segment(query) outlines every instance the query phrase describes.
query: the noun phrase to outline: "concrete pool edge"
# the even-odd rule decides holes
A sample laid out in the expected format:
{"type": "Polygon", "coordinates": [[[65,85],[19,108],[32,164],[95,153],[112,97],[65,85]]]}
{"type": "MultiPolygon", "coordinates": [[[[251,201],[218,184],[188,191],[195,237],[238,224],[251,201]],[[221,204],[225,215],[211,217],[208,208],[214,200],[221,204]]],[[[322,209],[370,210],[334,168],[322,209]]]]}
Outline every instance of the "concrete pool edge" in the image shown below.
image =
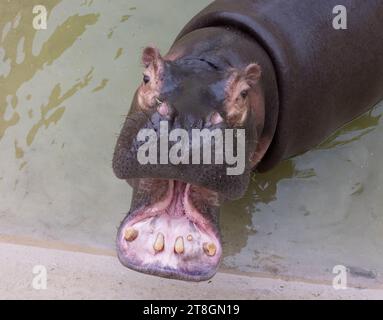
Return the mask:
{"type": "Polygon", "coordinates": [[[300,299],[383,299],[383,290],[350,288],[346,290],[335,290],[330,286],[322,284],[313,284],[275,279],[225,273],[220,272],[210,281],[198,283],[192,283],[149,276],[128,270],[120,265],[114,257],[108,256],[43,248],[5,243],[0,242],[0,269],[3,289],[0,293],[0,299],[165,299],[300,299]],[[34,277],[33,270],[34,265],[44,265],[47,270],[47,290],[37,290],[32,287],[32,282],[34,277]]]}
{"type": "MultiPolygon", "coordinates": [[[[17,264],[21,262],[26,265],[31,265],[34,260],[39,260],[39,255],[44,256],[47,261],[51,264],[58,265],[55,261],[55,255],[60,261],[63,256],[68,256],[66,262],[69,269],[73,267],[78,269],[79,263],[83,259],[77,259],[78,256],[85,257],[95,260],[101,260],[108,259],[109,263],[113,265],[113,269],[117,268],[122,277],[126,281],[130,281],[131,277],[136,278],[143,278],[146,287],[151,285],[154,279],[166,285],[173,284],[180,287],[187,286],[200,286],[205,284],[216,283],[217,279],[225,279],[221,281],[225,283],[227,279],[236,279],[245,280],[246,285],[241,288],[234,287],[236,295],[244,299],[268,298],[293,298],[297,295],[302,298],[317,298],[322,295],[314,290],[326,293],[325,298],[350,298],[363,297],[365,292],[370,292],[366,298],[373,298],[376,294],[383,299],[383,286],[379,285],[372,285],[367,288],[349,285],[347,290],[333,290],[331,282],[297,277],[271,274],[259,272],[244,272],[223,267],[211,281],[198,283],[186,283],[181,281],[164,279],[144,275],[128,270],[120,265],[113,250],[69,243],[51,240],[45,240],[27,237],[0,234],[0,248],[4,249],[0,259],[12,264],[17,264]],[[8,247],[17,248],[22,251],[27,251],[32,254],[31,260],[26,262],[21,256],[19,261],[15,260],[11,261],[6,252],[11,253],[8,247]],[[254,293],[259,291],[258,284],[265,284],[264,289],[269,293],[259,295],[254,293]],[[301,288],[295,293],[283,289],[290,286],[301,288]],[[276,284],[279,289],[271,295],[270,287],[275,289],[276,284]]],[[[232,294],[226,291],[226,287],[219,289],[225,292],[219,299],[233,299],[232,294]]],[[[2,273],[7,268],[6,264],[0,263],[2,273]]],[[[77,277],[75,273],[72,274],[76,278],[81,277],[82,273],[80,270],[77,277]]],[[[97,267],[93,266],[92,272],[98,273],[97,267]]],[[[161,298],[156,296],[147,298],[161,298]]],[[[206,299],[213,299],[213,297],[209,297],[206,299]]],[[[150,291],[154,288],[148,289],[150,291]]],[[[0,291],[0,298],[2,294],[0,291]]]]}

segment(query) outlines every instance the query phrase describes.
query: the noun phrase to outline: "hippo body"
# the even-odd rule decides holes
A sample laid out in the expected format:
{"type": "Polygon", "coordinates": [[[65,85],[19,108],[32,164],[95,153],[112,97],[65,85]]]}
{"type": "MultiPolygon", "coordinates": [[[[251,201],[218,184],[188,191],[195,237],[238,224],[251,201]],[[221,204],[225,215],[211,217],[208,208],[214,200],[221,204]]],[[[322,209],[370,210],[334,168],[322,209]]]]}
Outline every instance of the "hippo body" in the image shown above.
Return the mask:
{"type": "MultiPolygon", "coordinates": [[[[197,14],[182,30],[166,55],[162,57],[157,48],[149,47],[144,49],[142,57],[144,68],[143,80],[136,92],[129,112],[118,139],[113,158],[113,168],[117,177],[126,180],[134,188],[131,209],[121,224],[117,236],[117,253],[122,264],[137,271],[177,279],[199,281],[208,279],[214,275],[219,265],[223,250],[218,226],[219,208],[223,201],[240,198],[246,191],[253,170],[266,171],[284,159],[306,151],[321,142],[335,130],[372,107],[383,98],[383,0],[344,0],[343,5],[347,11],[347,30],[333,28],[334,9],[339,3],[335,0],[217,0],[197,14]],[[139,137],[143,130],[151,130],[154,137],[161,137],[163,122],[169,130],[182,129],[191,137],[194,130],[245,130],[244,172],[237,175],[227,175],[228,164],[149,162],[144,164],[138,160],[141,148],[145,143],[139,137]]],[[[182,143],[182,148],[192,150],[193,144],[182,143]]],[[[176,144],[170,142],[164,146],[166,151],[176,144]]]]}
{"type": "MultiPolygon", "coordinates": [[[[334,17],[333,10],[340,2],[335,0],[220,0],[216,0],[198,14],[188,23],[177,37],[174,46],[182,37],[196,30],[214,26],[221,26],[240,30],[252,37],[255,42],[259,43],[269,56],[275,69],[278,85],[279,106],[277,128],[269,149],[257,167],[261,172],[269,169],[282,160],[306,151],[320,143],[338,128],[366,111],[383,99],[383,0],[346,0],[341,2],[347,10],[347,29],[335,30],[332,25],[334,17]]],[[[253,61],[257,60],[256,52],[253,61]]],[[[266,115],[268,111],[266,102],[266,115]]]]}

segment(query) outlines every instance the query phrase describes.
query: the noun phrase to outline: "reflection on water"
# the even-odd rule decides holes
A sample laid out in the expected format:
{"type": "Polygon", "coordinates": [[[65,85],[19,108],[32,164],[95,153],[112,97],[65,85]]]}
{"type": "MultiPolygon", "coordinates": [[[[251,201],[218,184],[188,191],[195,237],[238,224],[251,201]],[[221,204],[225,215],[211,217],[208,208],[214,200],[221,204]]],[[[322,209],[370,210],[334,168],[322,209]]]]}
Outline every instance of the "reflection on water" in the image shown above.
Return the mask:
{"type": "MultiPolygon", "coordinates": [[[[33,125],[33,126],[28,133],[26,139],[27,145],[30,146],[34,140],[35,136],[42,126],[43,127],[48,128],[51,123],[56,124],[60,120],[63,115],[65,110],[65,106],[59,106],[67,99],[72,96],[78,91],[83,88],[87,86],[92,78],[91,75],[94,69],[91,69],[84,77],[82,80],[73,85],[70,89],[63,93],[61,93],[61,88],[59,83],[54,87],[49,97],[48,104],[40,106],[40,118],[37,123],[33,125]]],[[[103,86],[97,90],[101,90],[105,85],[103,86]]]]}
{"type": "Polygon", "coordinates": [[[253,174],[249,187],[244,197],[239,200],[228,203],[223,206],[221,214],[221,228],[223,235],[223,243],[227,249],[224,254],[228,256],[239,252],[241,248],[246,246],[247,242],[248,236],[255,234],[257,231],[252,223],[252,215],[258,211],[257,206],[258,202],[268,203],[275,200],[277,185],[280,180],[293,177],[296,172],[293,161],[289,160],[283,162],[273,170],[263,174],[253,174]]]}
{"type": "MultiPolygon", "coordinates": [[[[25,235],[105,247],[113,249],[116,227],[128,209],[131,189],[123,182],[116,179],[111,171],[111,161],[114,145],[123,120],[122,115],[127,114],[131,98],[142,73],[139,58],[142,48],[149,44],[156,44],[164,54],[177,33],[194,14],[211,1],[207,0],[184,1],[176,0],[163,0],[155,4],[151,1],[128,0],[64,0],[15,1],[0,1],[0,131],[0,233],[25,235]],[[36,31],[32,26],[32,8],[36,3],[46,6],[49,16],[47,30],[36,31]],[[169,11],[178,13],[169,19],[169,11]]],[[[283,162],[270,172],[253,175],[245,198],[223,205],[221,223],[224,245],[224,267],[240,270],[302,275],[310,269],[323,274],[325,265],[327,269],[334,263],[342,263],[360,268],[383,268],[383,263],[377,255],[383,253],[382,241],[383,223],[381,188],[383,177],[380,170],[383,154],[381,143],[383,136],[383,104],[339,130],[316,149],[283,162]]]]}
{"type": "MultiPolygon", "coordinates": [[[[0,141],[7,129],[17,124],[20,120],[18,97],[17,93],[20,87],[34,77],[38,71],[51,64],[73,45],[76,40],[85,32],[87,26],[95,24],[98,18],[96,14],[70,16],[61,24],[56,27],[53,33],[41,46],[40,52],[36,54],[32,51],[37,31],[32,26],[33,15],[32,8],[38,4],[46,6],[48,13],[61,1],[28,1],[27,5],[22,1],[14,1],[10,3],[2,2],[0,6],[0,12],[6,12],[6,18],[11,18],[13,23],[2,20],[0,26],[3,31],[1,45],[3,61],[7,68],[0,78],[0,141]]],[[[61,118],[65,111],[65,107],[60,105],[66,100],[89,83],[90,72],[83,81],[75,84],[68,91],[61,95],[60,83],[56,84],[51,92],[48,103],[40,107],[39,117],[32,126],[25,137],[26,144],[30,146],[41,127],[47,128],[51,123],[56,124],[61,118]]],[[[22,158],[24,153],[22,148],[15,142],[16,159],[22,158]]],[[[29,109],[28,117],[33,118],[33,109],[29,109]]],[[[31,94],[26,97],[30,100],[31,94]]]]}
{"type": "Polygon", "coordinates": [[[333,147],[338,146],[359,140],[363,136],[374,130],[375,127],[379,125],[379,121],[382,115],[378,109],[378,113],[376,112],[377,110],[371,110],[358,118],[358,119],[352,121],[340,129],[332,135],[324,142],[317,148],[322,149],[329,149],[333,147]]]}
{"type": "MultiPolygon", "coordinates": [[[[264,173],[253,173],[249,187],[246,194],[242,199],[227,204],[222,208],[221,225],[224,237],[224,242],[229,249],[224,253],[228,256],[239,252],[241,248],[247,245],[248,236],[256,233],[256,229],[252,224],[252,216],[258,212],[260,203],[267,204],[272,201],[276,200],[277,187],[280,181],[288,179],[297,179],[316,178],[315,168],[301,169],[297,169],[293,158],[284,161],[271,171],[264,173]]],[[[330,150],[357,141],[362,137],[372,131],[379,125],[379,121],[383,113],[383,107],[378,107],[366,113],[342,127],[333,134],[316,148],[318,150],[330,150]]],[[[360,183],[357,183],[351,195],[357,195],[362,193],[364,189],[360,183]]]]}
{"type": "Polygon", "coordinates": [[[379,168],[383,155],[380,143],[383,136],[383,125],[381,118],[383,111],[383,102],[377,107],[341,128],[315,149],[304,154],[285,161],[267,173],[254,173],[248,190],[244,198],[225,205],[222,211],[221,224],[225,247],[224,265],[229,268],[234,268],[246,271],[259,271],[283,275],[293,274],[297,264],[303,264],[300,268],[317,272],[317,276],[323,277],[324,269],[319,267],[322,262],[328,268],[339,259],[351,268],[355,265],[365,268],[383,268],[382,261],[376,253],[383,251],[382,243],[376,240],[382,236],[383,226],[383,213],[381,209],[381,185],[383,181],[379,168]],[[369,235],[361,240],[358,232],[369,235]]]}

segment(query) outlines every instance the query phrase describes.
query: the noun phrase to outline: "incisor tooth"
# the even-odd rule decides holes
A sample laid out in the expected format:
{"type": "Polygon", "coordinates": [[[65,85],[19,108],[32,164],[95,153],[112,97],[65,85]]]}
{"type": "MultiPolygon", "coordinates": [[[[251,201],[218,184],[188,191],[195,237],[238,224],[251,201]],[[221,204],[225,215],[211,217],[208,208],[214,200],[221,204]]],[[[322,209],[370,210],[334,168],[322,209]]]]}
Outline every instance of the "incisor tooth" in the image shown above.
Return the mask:
{"type": "Polygon", "coordinates": [[[157,235],[156,239],[154,243],[153,247],[156,252],[159,252],[163,250],[164,248],[164,236],[160,231],[157,235]]]}
{"type": "Polygon", "coordinates": [[[214,243],[204,243],[203,245],[203,249],[205,253],[209,256],[214,256],[216,252],[216,247],[214,243]]]}
{"type": "Polygon", "coordinates": [[[136,239],[138,235],[138,230],[134,229],[136,228],[130,227],[126,229],[124,235],[125,240],[130,241],[132,241],[136,239]]]}
{"type": "Polygon", "coordinates": [[[184,251],[184,241],[182,236],[179,236],[178,238],[177,236],[174,247],[174,251],[179,254],[182,254],[184,251]]]}

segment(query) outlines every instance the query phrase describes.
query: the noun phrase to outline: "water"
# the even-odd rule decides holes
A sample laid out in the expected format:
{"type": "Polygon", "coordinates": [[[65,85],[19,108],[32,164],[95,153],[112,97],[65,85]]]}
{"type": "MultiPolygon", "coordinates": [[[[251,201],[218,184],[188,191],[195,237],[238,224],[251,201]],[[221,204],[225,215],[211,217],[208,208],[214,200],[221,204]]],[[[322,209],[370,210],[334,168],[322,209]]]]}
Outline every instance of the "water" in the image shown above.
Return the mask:
{"type": "MultiPolygon", "coordinates": [[[[129,107],[132,95],[141,77],[140,52],[147,45],[156,44],[164,54],[184,24],[210,1],[204,0],[185,1],[164,0],[160,2],[133,0],[85,0],[7,1],[0,2],[0,201],[0,240],[30,242],[36,239],[103,249],[113,251],[116,228],[128,210],[131,190],[126,183],[115,178],[111,168],[111,160],[116,138],[129,107]],[[49,14],[47,30],[36,31],[32,26],[32,7],[36,4],[46,5],[49,14]]],[[[349,266],[356,285],[362,280],[380,282],[379,272],[383,270],[383,205],[382,194],[383,176],[380,170],[383,154],[381,143],[383,137],[383,104],[339,131],[316,149],[284,162],[268,173],[254,175],[245,198],[224,206],[221,218],[224,246],[223,270],[303,278],[313,281],[332,280],[332,266],[339,264],[349,266]]]]}

